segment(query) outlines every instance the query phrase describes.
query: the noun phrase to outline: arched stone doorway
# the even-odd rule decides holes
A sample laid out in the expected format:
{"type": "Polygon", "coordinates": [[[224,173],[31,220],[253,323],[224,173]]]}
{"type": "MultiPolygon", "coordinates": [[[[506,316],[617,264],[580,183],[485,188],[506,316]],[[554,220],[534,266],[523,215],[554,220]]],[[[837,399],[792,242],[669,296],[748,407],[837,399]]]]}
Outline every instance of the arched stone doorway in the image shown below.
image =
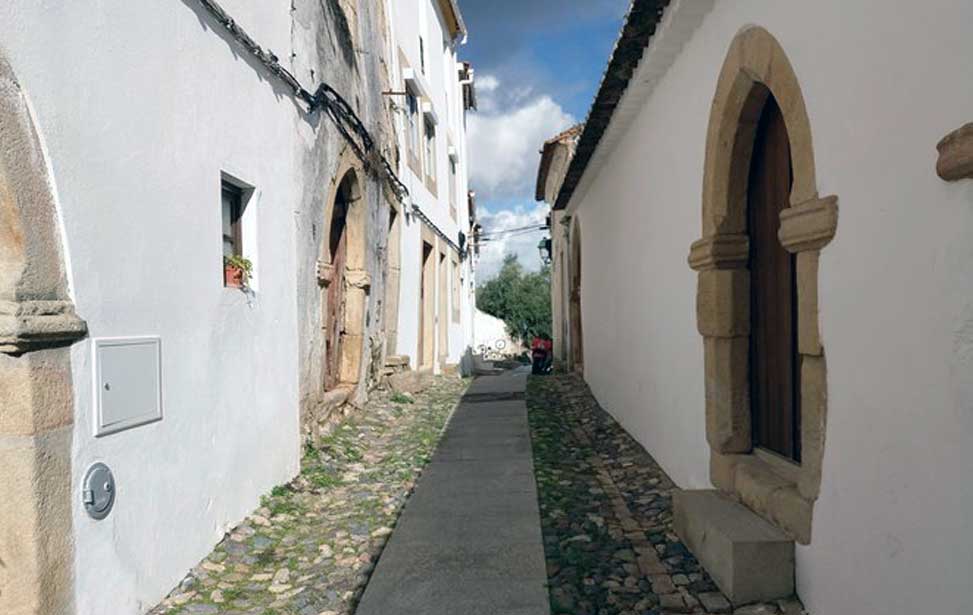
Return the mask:
{"type": "Polygon", "coordinates": [[[582,255],[580,223],[576,218],[575,220],[570,239],[570,248],[571,252],[570,263],[569,317],[570,321],[570,341],[569,368],[578,373],[583,373],[584,365],[583,333],[581,295],[582,273],[582,255]]]}
{"type": "Polygon", "coordinates": [[[719,79],[709,121],[704,174],[702,219],[703,237],[691,246],[689,265],[698,272],[697,317],[699,331],[704,338],[707,439],[711,448],[711,481],[718,488],[736,495],[748,506],[792,534],[802,544],[810,543],[812,507],[819,493],[826,413],[825,357],[818,329],[818,252],[834,238],[837,222],[837,197],[818,197],[810,125],[796,74],[779,43],[764,28],[748,27],[739,33],[730,46],[719,79]]]}
{"type": "Polygon", "coordinates": [[[68,291],[56,207],[42,149],[20,85],[4,58],[0,54],[0,469],[0,613],[66,613],[72,602],[72,571],[73,551],[71,509],[71,445],[74,403],[69,345],[86,335],[86,324],[76,316],[68,291]]]}
{"type": "Polygon", "coordinates": [[[400,294],[401,268],[401,236],[402,216],[397,205],[389,200],[389,219],[387,239],[387,274],[385,288],[385,300],[386,356],[395,356],[398,352],[398,326],[400,294]]]}
{"type": "Polygon", "coordinates": [[[342,158],[331,192],[325,214],[322,254],[318,268],[318,279],[322,290],[321,295],[322,332],[324,337],[324,352],[321,360],[325,390],[352,388],[360,382],[365,339],[365,322],[371,283],[366,267],[366,210],[361,185],[362,169],[352,153],[346,151],[342,158]]]}

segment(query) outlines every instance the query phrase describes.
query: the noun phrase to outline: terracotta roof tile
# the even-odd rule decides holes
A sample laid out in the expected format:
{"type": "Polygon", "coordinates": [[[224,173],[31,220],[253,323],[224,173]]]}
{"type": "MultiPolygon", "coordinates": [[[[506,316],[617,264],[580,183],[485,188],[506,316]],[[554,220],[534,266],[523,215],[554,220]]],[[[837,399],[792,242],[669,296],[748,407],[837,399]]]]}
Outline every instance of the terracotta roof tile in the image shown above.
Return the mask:
{"type": "Polygon", "coordinates": [[[613,116],[615,110],[659,23],[670,0],[633,0],[610,60],[580,136],[575,154],[569,167],[553,209],[562,209],[567,206],[613,116]]]}

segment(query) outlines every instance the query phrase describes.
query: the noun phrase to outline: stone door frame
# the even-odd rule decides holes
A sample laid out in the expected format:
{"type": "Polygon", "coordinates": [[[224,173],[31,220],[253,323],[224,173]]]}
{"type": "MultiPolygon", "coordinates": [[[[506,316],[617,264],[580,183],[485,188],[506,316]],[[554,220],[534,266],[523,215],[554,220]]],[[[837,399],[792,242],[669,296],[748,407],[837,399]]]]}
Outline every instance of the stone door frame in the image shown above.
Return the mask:
{"type": "Polygon", "coordinates": [[[69,293],[56,203],[44,153],[22,87],[0,51],[0,410],[0,504],[0,613],[70,613],[73,609],[73,567],[72,506],[73,498],[71,453],[74,407],[70,345],[86,336],[87,325],[77,316],[69,293]]]}
{"type": "Polygon", "coordinates": [[[570,249],[569,285],[568,300],[569,304],[570,336],[569,369],[583,375],[584,367],[583,322],[581,293],[582,287],[582,254],[580,221],[576,214],[573,218],[569,243],[570,249]]]}
{"type": "Polygon", "coordinates": [[[403,216],[401,209],[393,199],[389,199],[389,225],[387,239],[387,270],[385,307],[386,343],[386,356],[392,356],[398,354],[398,326],[401,280],[401,239],[403,216]]]}
{"type": "Polygon", "coordinates": [[[702,223],[703,237],[690,246],[689,265],[698,272],[697,327],[704,340],[706,411],[706,436],[711,449],[710,475],[712,483],[786,531],[802,544],[810,543],[813,506],[820,490],[827,406],[825,357],[818,326],[818,267],[820,250],[832,240],[837,227],[837,196],[818,196],[810,125],[798,79],[779,42],[763,28],[752,25],[739,32],[730,45],[718,82],[708,126],[703,184],[702,223]],[[784,117],[791,148],[793,183],[789,207],[781,211],[778,236],[785,249],[796,255],[799,372],[800,378],[802,464],[790,464],[752,447],[748,368],[750,316],[749,240],[747,234],[747,189],[750,163],[756,126],[769,93],[777,100],[784,117]]]}
{"type": "MultiPolygon", "coordinates": [[[[340,295],[344,301],[343,320],[343,339],[340,345],[339,371],[337,388],[355,387],[362,379],[366,315],[371,287],[371,277],[367,270],[366,236],[367,228],[367,209],[363,190],[364,168],[351,149],[346,148],[340,158],[338,168],[331,183],[326,209],[324,213],[323,229],[318,266],[318,282],[321,289],[321,315],[327,314],[327,290],[332,281],[334,274],[329,247],[332,219],[339,190],[346,189],[347,210],[345,220],[346,259],[343,291],[340,295]]],[[[327,361],[326,356],[322,355],[322,361],[327,361]]]]}

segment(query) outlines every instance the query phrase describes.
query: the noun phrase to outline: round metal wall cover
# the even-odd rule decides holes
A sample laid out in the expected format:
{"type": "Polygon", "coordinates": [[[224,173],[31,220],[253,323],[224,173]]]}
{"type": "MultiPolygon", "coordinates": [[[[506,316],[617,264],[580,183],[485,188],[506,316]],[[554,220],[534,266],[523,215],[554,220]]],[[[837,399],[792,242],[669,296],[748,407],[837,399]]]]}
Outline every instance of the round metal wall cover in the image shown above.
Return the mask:
{"type": "Polygon", "coordinates": [[[104,463],[95,463],[87,470],[83,483],[83,502],[88,515],[97,520],[105,519],[112,510],[115,498],[115,482],[111,470],[104,463]]]}

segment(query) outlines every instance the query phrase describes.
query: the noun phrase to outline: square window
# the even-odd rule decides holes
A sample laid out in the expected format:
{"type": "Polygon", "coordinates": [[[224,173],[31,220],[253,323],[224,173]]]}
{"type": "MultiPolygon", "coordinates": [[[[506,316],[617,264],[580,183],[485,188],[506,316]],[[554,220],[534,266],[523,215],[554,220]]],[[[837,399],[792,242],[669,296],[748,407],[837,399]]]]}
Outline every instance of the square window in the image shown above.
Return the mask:
{"type": "Polygon", "coordinates": [[[221,270],[225,287],[255,289],[253,272],[256,255],[256,213],[253,208],[248,206],[254,194],[254,188],[224,173],[221,176],[221,254],[222,258],[221,270]],[[227,259],[233,259],[234,263],[227,263],[227,259]]]}
{"type": "Polygon", "coordinates": [[[408,132],[409,146],[410,152],[417,155],[420,150],[419,135],[419,105],[418,98],[410,89],[407,93],[407,110],[408,132]]]}
{"type": "Polygon", "coordinates": [[[420,35],[419,39],[420,61],[421,72],[425,75],[426,70],[425,51],[424,40],[420,35]]]}
{"type": "Polygon", "coordinates": [[[222,200],[222,221],[223,257],[243,256],[242,235],[243,191],[223,179],[221,188],[222,200]]]}
{"type": "Polygon", "coordinates": [[[425,120],[425,144],[426,176],[435,182],[436,177],[436,151],[435,147],[436,131],[435,125],[430,120],[425,120]]]}

